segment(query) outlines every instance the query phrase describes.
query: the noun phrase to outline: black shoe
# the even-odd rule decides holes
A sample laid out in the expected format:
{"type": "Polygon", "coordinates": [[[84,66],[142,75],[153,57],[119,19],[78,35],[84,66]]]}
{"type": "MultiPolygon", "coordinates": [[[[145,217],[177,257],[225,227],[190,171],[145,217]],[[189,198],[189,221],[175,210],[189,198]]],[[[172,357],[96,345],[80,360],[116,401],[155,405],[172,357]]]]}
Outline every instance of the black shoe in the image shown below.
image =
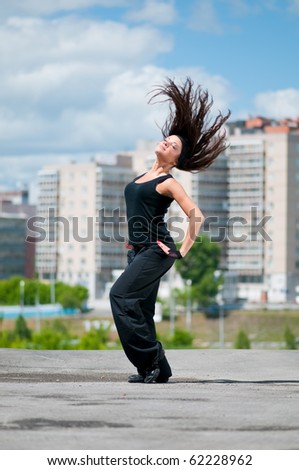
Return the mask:
{"type": "Polygon", "coordinates": [[[144,383],[151,383],[155,381],[159,375],[160,374],[160,370],[158,366],[154,365],[153,368],[147,370],[146,372],[146,376],[144,380],[144,383]]]}
{"type": "Polygon", "coordinates": [[[161,376],[161,373],[156,379],[156,383],[167,383],[169,381],[169,377],[165,377],[161,376]]]}
{"type": "Polygon", "coordinates": [[[144,376],[143,376],[140,374],[133,374],[128,377],[128,382],[131,383],[144,383],[144,376]]]}
{"type": "Polygon", "coordinates": [[[159,379],[160,377],[160,376],[164,378],[164,377],[168,377],[168,378],[172,376],[172,370],[164,353],[164,356],[158,361],[158,365],[160,369],[160,374],[159,379]]]}

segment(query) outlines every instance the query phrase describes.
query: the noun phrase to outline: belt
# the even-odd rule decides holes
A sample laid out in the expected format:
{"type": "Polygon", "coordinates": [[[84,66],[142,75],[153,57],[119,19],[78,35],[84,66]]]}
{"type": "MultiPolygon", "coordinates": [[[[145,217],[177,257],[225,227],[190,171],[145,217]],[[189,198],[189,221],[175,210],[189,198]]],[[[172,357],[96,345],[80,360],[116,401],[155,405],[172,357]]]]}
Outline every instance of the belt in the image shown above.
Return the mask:
{"type": "Polygon", "coordinates": [[[133,249],[138,248],[140,249],[146,246],[147,245],[137,244],[127,244],[124,246],[128,249],[133,249]]]}

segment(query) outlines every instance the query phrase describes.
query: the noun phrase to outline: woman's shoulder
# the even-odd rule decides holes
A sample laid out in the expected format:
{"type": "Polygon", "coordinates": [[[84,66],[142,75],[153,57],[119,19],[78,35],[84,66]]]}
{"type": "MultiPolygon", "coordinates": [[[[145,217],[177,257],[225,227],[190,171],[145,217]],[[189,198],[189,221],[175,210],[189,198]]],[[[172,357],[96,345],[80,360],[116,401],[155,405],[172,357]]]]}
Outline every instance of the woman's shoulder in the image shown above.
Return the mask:
{"type": "Polygon", "coordinates": [[[176,193],[182,186],[178,181],[173,175],[169,174],[167,178],[166,178],[158,185],[159,187],[159,192],[164,195],[173,198],[176,193]]]}

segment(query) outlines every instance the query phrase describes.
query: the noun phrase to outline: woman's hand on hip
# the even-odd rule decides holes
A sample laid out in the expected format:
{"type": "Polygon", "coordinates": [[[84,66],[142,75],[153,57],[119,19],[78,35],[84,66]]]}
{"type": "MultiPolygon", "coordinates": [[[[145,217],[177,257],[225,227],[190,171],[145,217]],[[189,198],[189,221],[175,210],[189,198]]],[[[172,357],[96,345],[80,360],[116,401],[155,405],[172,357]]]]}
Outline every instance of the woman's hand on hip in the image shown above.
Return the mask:
{"type": "Polygon", "coordinates": [[[158,239],[157,243],[160,248],[170,257],[176,259],[181,259],[182,257],[182,255],[180,251],[178,250],[172,250],[166,245],[160,241],[158,239]]]}

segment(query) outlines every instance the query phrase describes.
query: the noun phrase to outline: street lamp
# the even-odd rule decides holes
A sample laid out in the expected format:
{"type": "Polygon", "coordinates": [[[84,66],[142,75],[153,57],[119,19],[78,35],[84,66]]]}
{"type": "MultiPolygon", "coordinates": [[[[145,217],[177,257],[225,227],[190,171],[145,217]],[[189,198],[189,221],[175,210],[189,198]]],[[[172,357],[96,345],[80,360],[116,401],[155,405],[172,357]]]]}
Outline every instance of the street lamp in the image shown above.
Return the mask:
{"type": "Polygon", "coordinates": [[[220,348],[223,349],[224,349],[224,307],[223,309],[224,302],[222,293],[221,291],[218,295],[219,313],[219,340],[220,348]]]}
{"type": "Polygon", "coordinates": [[[23,313],[24,303],[24,292],[25,282],[24,280],[20,280],[20,306],[21,314],[23,313]]]}
{"type": "Polygon", "coordinates": [[[36,316],[36,330],[39,331],[40,331],[40,314],[39,307],[40,309],[39,296],[39,281],[37,281],[36,286],[35,298],[36,316]]]}
{"type": "Polygon", "coordinates": [[[174,277],[173,270],[170,270],[169,275],[169,290],[170,288],[169,296],[169,300],[170,320],[170,334],[172,335],[174,334],[175,326],[175,308],[174,289],[174,277]]]}
{"type": "MultiPolygon", "coordinates": [[[[218,293],[216,297],[217,302],[219,307],[219,344],[221,349],[224,349],[224,307],[223,309],[224,303],[223,286],[219,286],[218,289],[218,293]]],[[[223,273],[219,270],[217,270],[213,273],[217,281],[223,273]]]]}
{"type": "Polygon", "coordinates": [[[186,289],[187,293],[186,310],[186,328],[187,330],[191,330],[192,317],[191,304],[191,290],[192,280],[188,279],[186,281],[187,288],[186,289]]]}
{"type": "Polygon", "coordinates": [[[55,298],[55,277],[54,272],[51,272],[50,277],[50,302],[51,304],[55,304],[56,299],[55,298]]]}

